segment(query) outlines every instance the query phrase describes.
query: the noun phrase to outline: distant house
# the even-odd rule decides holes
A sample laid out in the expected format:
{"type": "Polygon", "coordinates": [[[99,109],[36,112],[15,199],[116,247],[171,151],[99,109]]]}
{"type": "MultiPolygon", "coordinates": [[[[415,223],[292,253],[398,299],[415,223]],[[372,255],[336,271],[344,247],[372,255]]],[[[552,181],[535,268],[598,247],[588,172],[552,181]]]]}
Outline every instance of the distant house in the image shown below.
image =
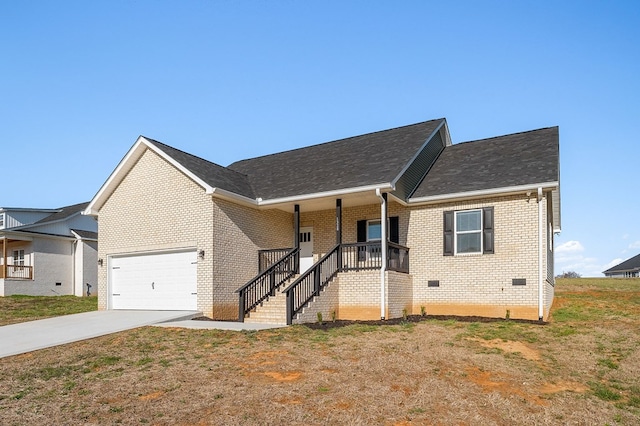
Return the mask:
{"type": "Polygon", "coordinates": [[[17,208],[0,208],[0,297],[18,294],[29,295],[71,295],[82,296],[87,294],[87,288],[92,294],[97,294],[97,224],[94,218],[80,214],[89,203],[84,203],[55,209],[17,208]]]}
{"type": "Polygon", "coordinates": [[[606,277],[619,278],[627,278],[640,277],[640,254],[639,254],[603,272],[606,277]]]}
{"type": "Polygon", "coordinates": [[[546,319],[554,296],[553,237],[560,229],[559,131],[552,127],[452,145],[446,119],[438,119],[245,160],[224,167],[141,135],[84,211],[99,218],[99,309],[134,309],[199,310],[211,318],[290,323],[315,321],[319,312],[324,318],[351,319],[397,318],[406,313],[469,315],[534,319],[546,319]]]}

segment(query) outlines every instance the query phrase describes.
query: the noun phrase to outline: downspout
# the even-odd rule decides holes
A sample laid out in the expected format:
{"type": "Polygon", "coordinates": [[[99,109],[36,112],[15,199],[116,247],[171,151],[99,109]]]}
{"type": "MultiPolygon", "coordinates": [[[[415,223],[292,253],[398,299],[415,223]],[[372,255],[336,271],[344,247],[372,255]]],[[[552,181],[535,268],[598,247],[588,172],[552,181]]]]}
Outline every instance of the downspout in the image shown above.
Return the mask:
{"type": "Polygon", "coordinates": [[[381,194],[380,188],[376,188],[376,194],[381,200],[381,257],[380,280],[380,315],[382,320],[385,320],[386,303],[385,292],[386,288],[385,281],[385,273],[387,265],[387,230],[386,232],[387,224],[387,201],[386,194],[381,194]]]}
{"type": "Polygon", "coordinates": [[[537,191],[538,211],[538,311],[539,321],[543,321],[544,309],[544,296],[543,273],[543,257],[542,253],[543,247],[543,206],[542,202],[543,196],[543,192],[540,186],[537,191]]]}

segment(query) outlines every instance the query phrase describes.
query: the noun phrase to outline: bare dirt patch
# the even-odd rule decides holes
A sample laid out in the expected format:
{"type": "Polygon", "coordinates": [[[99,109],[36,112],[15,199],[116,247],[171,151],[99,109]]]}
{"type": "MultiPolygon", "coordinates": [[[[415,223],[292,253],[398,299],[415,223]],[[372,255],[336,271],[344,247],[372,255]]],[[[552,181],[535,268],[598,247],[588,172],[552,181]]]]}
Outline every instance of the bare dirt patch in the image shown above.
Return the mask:
{"type": "Polygon", "coordinates": [[[471,338],[469,340],[477,342],[483,347],[500,349],[508,353],[519,354],[524,358],[533,361],[541,361],[541,356],[539,351],[530,347],[528,344],[516,341],[506,341],[498,339],[486,340],[471,338]]]}

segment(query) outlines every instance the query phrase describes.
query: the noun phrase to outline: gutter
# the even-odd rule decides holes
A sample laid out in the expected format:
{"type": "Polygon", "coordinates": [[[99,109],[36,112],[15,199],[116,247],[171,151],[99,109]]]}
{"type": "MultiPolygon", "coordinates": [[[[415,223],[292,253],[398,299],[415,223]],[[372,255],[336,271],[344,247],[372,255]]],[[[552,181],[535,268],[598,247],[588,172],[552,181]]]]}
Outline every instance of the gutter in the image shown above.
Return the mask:
{"type": "Polygon", "coordinates": [[[256,201],[259,206],[265,206],[277,204],[296,202],[320,198],[331,198],[343,195],[361,192],[366,192],[371,190],[375,190],[377,195],[379,191],[384,189],[393,191],[396,188],[390,183],[385,184],[369,185],[365,186],[348,188],[337,190],[321,192],[306,194],[298,196],[294,196],[264,200],[264,201],[259,197],[256,201]]]}
{"type": "Polygon", "coordinates": [[[381,320],[385,320],[386,307],[385,292],[386,288],[385,281],[385,276],[387,261],[387,200],[381,192],[380,188],[376,188],[376,195],[381,199],[381,257],[380,280],[380,310],[381,320]]]}
{"type": "Polygon", "coordinates": [[[534,191],[540,189],[555,189],[560,186],[557,181],[534,184],[522,185],[516,186],[496,188],[480,190],[438,195],[428,196],[416,198],[409,198],[405,203],[400,200],[403,205],[415,205],[437,203],[445,201],[462,200],[494,195],[509,195],[523,193],[521,192],[534,191]]]}

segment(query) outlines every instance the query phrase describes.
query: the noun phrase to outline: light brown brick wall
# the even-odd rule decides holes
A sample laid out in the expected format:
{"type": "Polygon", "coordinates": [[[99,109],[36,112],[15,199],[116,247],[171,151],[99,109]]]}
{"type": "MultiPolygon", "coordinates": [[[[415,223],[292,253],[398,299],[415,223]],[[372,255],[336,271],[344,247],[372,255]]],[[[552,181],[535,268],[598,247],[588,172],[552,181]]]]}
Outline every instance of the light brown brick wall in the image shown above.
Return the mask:
{"type": "MultiPolygon", "coordinates": [[[[422,306],[431,314],[478,315],[504,318],[508,310],[512,318],[538,319],[538,205],[535,196],[521,195],[407,208],[393,202],[389,203],[388,216],[399,216],[400,243],[410,248],[410,276],[406,276],[406,283],[388,279],[387,314],[391,318],[400,316],[406,307],[412,314],[419,314],[422,306]],[[494,206],[495,255],[443,256],[443,211],[448,210],[462,210],[494,206]],[[512,286],[512,278],[526,278],[526,286],[512,286]],[[427,287],[428,280],[440,280],[440,287],[427,287]],[[412,302],[406,303],[410,293],[412,302]]],[[[340,274],[340,319],[371,318],[379,318],[379,271],[340,274]]],[[[335,210],[301,213],[302,226],[314,226],[314,252],[319,257],[335,244],[335,210]]],[[[355,242],[357,238],[357,220],[380,219],[380,204],[343,208],[343,242],[355,242]]],[[[553,287],[544,283],[545,319],[553,299],[553,287]]],[[[547,199],[543,198],[543,231],[547,225],[547,199]]],[[[543,278],[546,278],[546,253],[542,257],[543,278]]],[[[546,232],[543,232],[543,247],[546,247],[546,232]]]]}
{"type": "Polygon", "coordinates": [[[339,274],[338,277],[340,286],[339,297],[339,318],[346,320],[379,320],[381,316],[380,305],[380,271],[373,270],[371,271],[349,272],[339,274]]]}
{"type": "Polygon", "coordinates": [[[303,312],[297,315],[293,322],[295,324],[312,323],[318,321],[318,313],[321,313],[323,321],[327,322],[332,320],[332,314],[335,314],[336,319],[340,319],[339,312],[339,280],[337,277],[321,291],[320,296],[315,298],[308,306],[303,309],[303,312]]]}
{"type": "Polygon", "coordinates": [[[213,299],[211,283],[213,278],[213,224],[212,220],[213,206],[211,196],[206,194],[202,188],[152,151],[147,150],[138,161],[99,211],[99,228],[100,242],[98,248],[98,257],[104,259],[103,266],[98,268],[98,287],[99,309],[107,309],[107,258],[111,255],[170,249],[193,248],[205,251],[205,259],[198,259],[197,279],[198,283],[198,309],[207,315],[211,315],[213,299]]]}
{"type": "Polygon", "coordinates": [[[213,292],[215,305],[213,317],[217,319],[236,319],[238,315],[238,296],[236,290],[258,274],[258,250],[267,249],[293,247],[294,243],[293,230],[293,214],[278,210],[259,210],[232,203],[224,200],[216,199],[214,203],[213,225],[214,239],[213,257],[215,261],[214,266],[213,292]]]}
{"type": "Polygon", "coordinates": [[[412,314],[413,306],[413,279],[412,275],[393,271],[386,271],[386,300],[387,298],[386,318],[398,318],[402,317],[404,313],[412,314]]]}
{"type": "Polygon", "coordinates": [[[220,319],[237,319],[238,299],[235,290],[257,274],[258,249],[293,247],[293,214],[277,210],[256,210],[211,197],[198,185],[152,151],[147,150],[100,210],[98,223],[100,235],[99,257],[105,259],[104,265],[99,268],[99,309],[107,309],[107,257],[111,255],[170,249],[193,248],[205,251],[205,259],[198,259],[198,307],[205,315],[220,319]]]}
{"type": "MultiPolygon", "coordinates": [[[[413,313],[419,313],[421,306],[425,306],[428,314],[481,315],[495,317],[504,317],[508,309],[512,318],[537,319],[538,291],[538,206],[535,196],[529,197],[522,195],[428,206],[416,206],[411,209],[408,242],[410,249],[410,269],[413,276],[413,313]],[[487,207],[494,206],[495,254],[463,256],[443,256],[443,212],[447,210],[462,210],[487,207]],[[512,286],[512,278],[526,278],[526,286],[512,286]],[[440,286],[428,288],[427,280],[440,280],[440,286]]],[[[543,220],[546,227],[546,199],[543,199],[543,220]]],[[[546,264],[543,264],[544,275],[546,279],[546,264]]]]}

